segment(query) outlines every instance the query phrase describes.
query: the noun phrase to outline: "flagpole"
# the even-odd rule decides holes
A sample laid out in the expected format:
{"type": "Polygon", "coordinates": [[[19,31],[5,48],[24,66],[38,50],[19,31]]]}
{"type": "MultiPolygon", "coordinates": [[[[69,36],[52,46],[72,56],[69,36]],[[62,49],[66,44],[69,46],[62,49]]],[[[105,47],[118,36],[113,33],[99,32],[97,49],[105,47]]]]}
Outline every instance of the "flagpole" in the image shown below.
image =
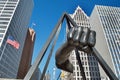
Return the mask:
{"type": "Polygon", "coordinates": [[[34,24],[33,22],[31,28],[32,30],[34,26],[36,26],[35,22],[34,24]]]}
{"type": "Polygon", "coordinates": [[[31,29],[33,28],[33,24],[32,22],[31,29]]]}
{"type": "Polygon", "coordinates": [[[5,42],[4,49],[3,47],[2,53],[0,57],[0,62],[1,60],[3,55],[7,44],[7,42],[5,42]]]}

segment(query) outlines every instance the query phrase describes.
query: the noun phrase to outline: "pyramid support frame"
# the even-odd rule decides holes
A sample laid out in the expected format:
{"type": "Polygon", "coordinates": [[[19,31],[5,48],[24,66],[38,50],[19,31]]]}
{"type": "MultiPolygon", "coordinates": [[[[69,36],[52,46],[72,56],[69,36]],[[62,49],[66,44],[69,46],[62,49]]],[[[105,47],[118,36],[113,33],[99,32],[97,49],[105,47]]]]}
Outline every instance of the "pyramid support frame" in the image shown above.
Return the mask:
{"type": "MultiPolygon", "coordinates": [[[[68,23],[70,23],[75,27],[77,27],[77,25],[70,16],[66,13],[65,12],[59,20],[57,24],[50,35],[42,49],[39,53],[35,61],[31,67],[30,68],[28,72],[23,80],[31,80],[32,77],[35,71],[39,65],[43,58],[49,46],[57,32],[59,28],[60,26],[61,28],[60,24],[62,24],[64,19],[66,18],[67,22],[68,25],[71,25],[68,23]]],[[[103,69],[110,79],[111,80],[118,80],[118,79],[114,73],[108,65],[101,56],[97,50],[93,47],[92,50],[93,53],[92,53],[96,58],[102,67],[103,69]]],[[[69,29],[72,27],[68,26],[68,28],[69,29]]],[[[45,62],[48,64],[50,63],[45,62]]]]}

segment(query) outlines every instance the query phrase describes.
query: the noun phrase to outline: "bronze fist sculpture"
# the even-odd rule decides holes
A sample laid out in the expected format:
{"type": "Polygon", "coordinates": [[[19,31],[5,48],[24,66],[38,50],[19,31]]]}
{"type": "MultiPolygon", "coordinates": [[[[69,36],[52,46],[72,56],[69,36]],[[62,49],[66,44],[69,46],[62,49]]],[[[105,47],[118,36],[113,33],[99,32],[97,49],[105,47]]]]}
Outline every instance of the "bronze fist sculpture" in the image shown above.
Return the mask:
{"type": "Polygon", "coordinates": [[[69,58],[70,54],[70,52],[76,48],[81,51],[83,51],[87,53],[91,53],[91,48],[94,47],[94,46],[96,42],[96,32],[89,29],[90,28],[80,27],[72,27],[69,31],[67,35],[67,41],[57,50],[55,58],[56,60],[56,66],[61,69],[72,73],[74,68],[73,66],[70,62],[68,58],[69,58]]]}

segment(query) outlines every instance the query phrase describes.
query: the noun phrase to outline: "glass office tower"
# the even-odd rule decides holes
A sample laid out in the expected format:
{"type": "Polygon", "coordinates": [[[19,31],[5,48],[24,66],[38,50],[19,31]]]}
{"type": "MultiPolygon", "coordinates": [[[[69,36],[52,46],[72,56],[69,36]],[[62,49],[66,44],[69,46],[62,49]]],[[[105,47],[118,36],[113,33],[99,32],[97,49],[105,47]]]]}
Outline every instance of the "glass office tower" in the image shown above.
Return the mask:
{"type": "MultiPolygon", "coordinates": [[[[94,9],[90,17],[90,21],[92,26],[93,26],[92,28],[96,31],[97,35],[96,40],[97,38],[96,46],[95,46],[96,48],[101,54],[104,59],[114,72],[119,79],[120,79],[120,9],[119,7],[115,7],[105,6],[96,5],[94,8],[94,9]]],[[[103,70],[102,70],[100,66],[100,74],[102,79],[106,79],[107,77],[103,70]]]]}
{"type": "Polygon", "coordinates": [[[28,25],[30,18],[33,6],[33,1],[31,0],[0,0],[0,77],[3,78],[16,78],[18,70],[19,65],[22,52],[26,36],[28,27],[28,25]],[[12,36],[18,43],[19,41],[20,46],[19,49],[17,49],[10,45],[6,43],[8,36],[12,36]]]}

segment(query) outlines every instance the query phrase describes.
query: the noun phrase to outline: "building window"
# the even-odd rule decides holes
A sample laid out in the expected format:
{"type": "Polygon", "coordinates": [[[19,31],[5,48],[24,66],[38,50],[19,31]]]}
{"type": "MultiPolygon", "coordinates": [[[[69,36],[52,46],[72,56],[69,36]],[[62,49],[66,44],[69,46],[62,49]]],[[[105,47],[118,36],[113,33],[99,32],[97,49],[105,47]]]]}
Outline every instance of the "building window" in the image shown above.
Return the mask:
{"type": "Polygon", "coordinates": [[[8,22],[0,22],[0,24],[8,24],[8,22]]]}
{"type": "Polygon", "coordinates": [[[88,72],[86,72],[87,77],[88,76],[88,72]]]}
{"type": "Polygon", "coordinates": [[[0,33],[4,33],[6,31],[4,30],[0,30],[0,33]]]}
{"type": "Polygon", "coordinates": [[[0,26],[1,29],[6,29],[7,26],[0,26]]]}
{"type": "Polygon", "coordinates": [[[78,70],[79,70],[78,66],[77,69],[78,70]]]}
{"type": "Polygon", "coordinates": [[[3,34],[0,34],[0,37],[3,37],[3,34]]]}
{"type": "Polygon", "coordinates": [[[79,76],[79,72],[77,72],[77,76],[79,76]]]}
{"type": "Polygon", "coordinates": [[[88,70],[87,66],[86,68],[86,72],[88,70]]]}

